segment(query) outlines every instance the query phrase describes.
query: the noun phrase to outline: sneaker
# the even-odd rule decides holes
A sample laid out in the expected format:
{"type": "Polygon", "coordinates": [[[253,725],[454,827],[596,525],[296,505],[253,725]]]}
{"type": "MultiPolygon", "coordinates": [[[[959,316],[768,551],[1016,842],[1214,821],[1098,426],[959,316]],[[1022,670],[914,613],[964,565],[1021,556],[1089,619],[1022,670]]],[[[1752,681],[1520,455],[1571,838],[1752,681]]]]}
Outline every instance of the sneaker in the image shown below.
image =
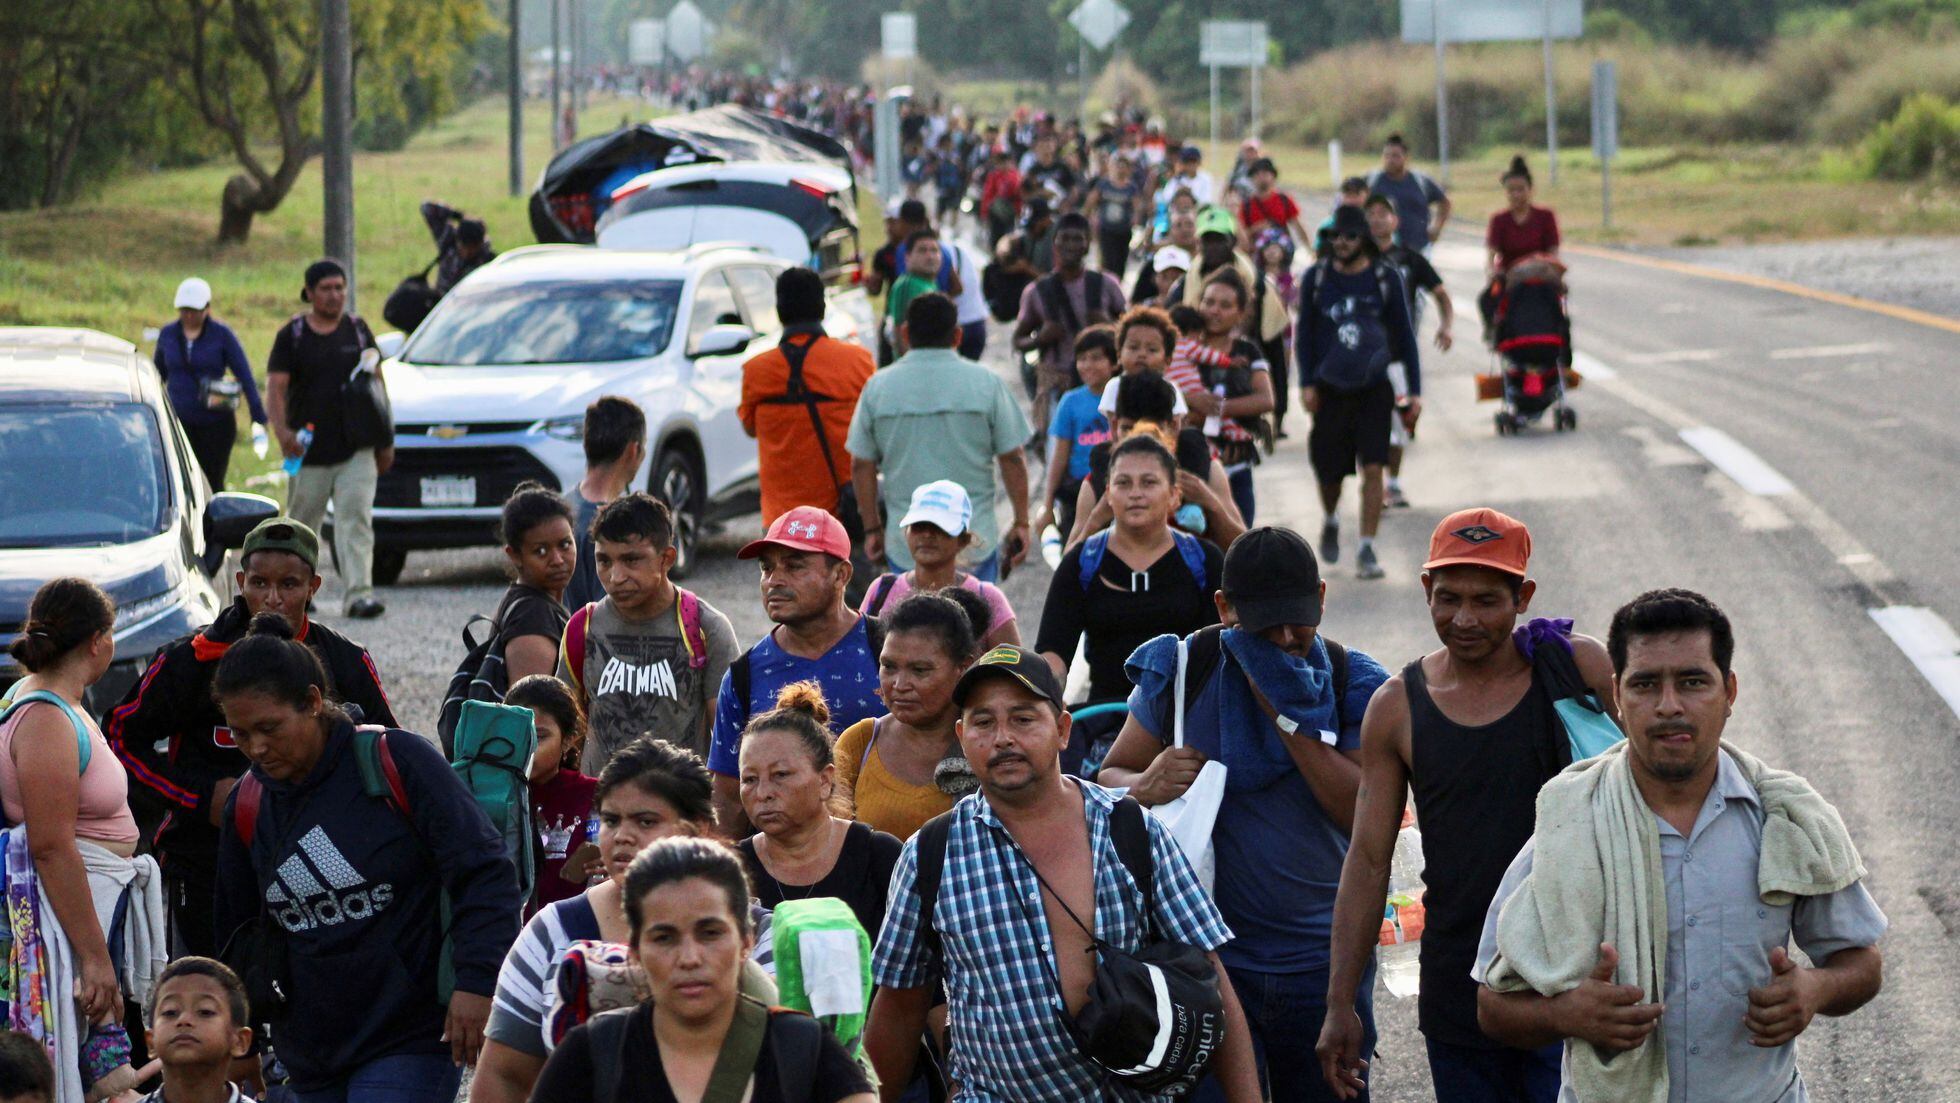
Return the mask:
{"type": "Polygon", "coordinates": [[[377,599],[372,597],[364,597],[354,601],[347,606],[346,615],[352,619],[375,619],[385,614],[385,605],[377,599]]]}
{"type": "Polygon", "coordinates": [[[1400,487],[1391,485],[1386,488],[1384,505],[1393,508],[1410,508],[1410,503],[1400,487]]]}
{"type": "Polygon", "coordinates": [[[1337,522],[1330,518],[1323,523],[1318,550],[1319,558],[1323,564],[1338,563],[1340,553],[1339,540],[1339,528],[1337,522]]]}
{"type": "Polygon", "coordinates": [[[1385,577],[1385,572],[1379,563],[1374,550],[1372,546],[1364,546],[1359,551],[1356,562],[1356,573],[1358,578],[1365,580],[1379,579],[1385,577]]]}

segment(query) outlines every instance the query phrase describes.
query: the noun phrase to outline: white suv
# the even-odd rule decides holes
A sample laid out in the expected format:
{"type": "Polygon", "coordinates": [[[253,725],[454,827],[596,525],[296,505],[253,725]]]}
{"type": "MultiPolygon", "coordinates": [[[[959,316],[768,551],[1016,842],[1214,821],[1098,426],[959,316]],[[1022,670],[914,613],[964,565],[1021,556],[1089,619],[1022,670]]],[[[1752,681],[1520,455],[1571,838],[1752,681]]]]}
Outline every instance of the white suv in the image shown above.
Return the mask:
{"type": "MultiPolygon", "coordinates": [[[[515,486],[529,479],[568,493],[584,477],[583,422],[586,406],[603,394],[630,397],[647,413],[650,458],[641,485],[675,508],[681,573],[691,566],[703,527],[756,508],[757,449],[738,421],[742,364],[780,337],[773,285],[788,262],[750,246],[706,242],[677,251],[645,252],[564,245],[526,247],[503,254],[451,290],[384,369],[396,422],[396,461],[377,491],[375,579],[385,585],[399,577],[408,550],[494,544],[501,507],[515,486]]],[[[856,340],[856,322],[839,312],[828,323],[833,336],[856,340]]]]}

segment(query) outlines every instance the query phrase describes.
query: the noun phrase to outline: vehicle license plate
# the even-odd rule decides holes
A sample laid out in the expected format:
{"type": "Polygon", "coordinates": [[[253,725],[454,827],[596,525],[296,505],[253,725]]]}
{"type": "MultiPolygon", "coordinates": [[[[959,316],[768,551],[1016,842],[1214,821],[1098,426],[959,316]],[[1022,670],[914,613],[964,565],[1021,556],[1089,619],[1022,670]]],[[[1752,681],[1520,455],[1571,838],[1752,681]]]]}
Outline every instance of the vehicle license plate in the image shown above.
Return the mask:
{"type": "Polygon", "coordinates": [[[474,477],[456,476],[421,477],[421,503],[424,508],[444,508],[473,507],[476,503],[476,485],[474,477]]]}

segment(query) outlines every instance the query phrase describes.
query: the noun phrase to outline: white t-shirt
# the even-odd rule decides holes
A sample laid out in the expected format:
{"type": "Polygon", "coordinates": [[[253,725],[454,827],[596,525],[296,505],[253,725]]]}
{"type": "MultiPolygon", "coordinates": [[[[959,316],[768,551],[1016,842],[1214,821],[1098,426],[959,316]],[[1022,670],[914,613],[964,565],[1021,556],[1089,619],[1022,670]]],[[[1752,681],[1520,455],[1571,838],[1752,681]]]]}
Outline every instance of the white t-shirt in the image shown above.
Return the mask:
{"type": "MultiPolygon", "coordinates": [[[[1118,391],[1124,377],[1119,375],[1110,379],[1099,398],[1098,411],[1107,419],[1114,423],[1118,391]]],[[[1176,396],[1174,401],[1173,410],[1174,415],[1181,418],[1188,414],[1188,406],[1182,390],[1173,385],[1173,390],[1176,396]]]]}
{"type": "Polygon", "coordinates": [[[956,301],[958,321],[961,326],[987,320],[989,310],[983,292],[981,274],[975,268],[971,252],[967,247],[951,242],[944,242],[953,252],[955,269],[962,285],[962,290],[956,301]]]}
{"type": "Polygon", "coordinates": [[[1202,170],[1190,178],[1174,175],[1161,187],[1156,198],[1159,204],[1166,207],[1179,189],[1189,189],[1199,206],[1204,206],[1213,202],[1215,194],[1215,184],[1210,174],[1202,170]]]}

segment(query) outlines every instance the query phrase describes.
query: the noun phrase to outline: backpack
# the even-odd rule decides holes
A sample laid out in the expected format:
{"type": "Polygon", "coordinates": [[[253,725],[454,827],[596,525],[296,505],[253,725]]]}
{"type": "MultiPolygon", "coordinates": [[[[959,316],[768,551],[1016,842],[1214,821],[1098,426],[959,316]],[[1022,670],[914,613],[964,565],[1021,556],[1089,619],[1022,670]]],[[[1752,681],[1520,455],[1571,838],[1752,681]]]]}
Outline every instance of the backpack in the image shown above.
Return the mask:
{"type": "MultiPolygon", "coordinates": [[[[1172,529],[1173,540],[1183,562],[1201,592],[1208,592],[1210,588],[1204,546],[1198,538],[1180,530],[1172,529]]],[[[1094,581],[1107,550],[1110,534],[1109,530],[1105,529],[1090,536],[1084,541],[1079,561],[1080,584],[1083,591],[1088,592],[1094,581]]]]}
{"type": "MultiPolygon", "coordinates": [[[[520,886],[528,886],[534,871],[531,848],[535,843],[528,793],[528,762],[536,741],[528,710],[482,702],[471,702],[465,712],[463,744],[471,757],[451,764],[509,846],[516,830],[524,841],[518,873],[520,886]],[[515,772],[517,797],[514,811],[508,799],[491,802],[478,787],[479,778],[515,772]],[[511,721],[478,725],[473,714],[486,709],[524,718],[528,740],[509,739],[506,729],[511,721]]],[[[361,774],[364,795],[385,802],[407,825],[425,851],[433,855],[434,849],[421,833],[388,740],[389,734],[397,732],[408,738],[422,738],[412,733],[363,724],[355,729],[352,749],[361,774]]],[[[257,775],[249,770],[237,780],[231,825],[249,852],[253,842],[265,792],[257,775]]],[[[438,1001],[446,1005],[455,990],[455,975],[450,927],[451,904],[446,887],[440,897],[439,914],[443,937],[438,977],[438,1001]]]]}
{"type": "MultiPolygon", "coordinates": [[[[1105,315],[1104,298],[1107,291],[1105,276],[1100,272],[1084,268],[1084,294],[1087,319],[1078,318],[1066,293],[1060,273],[1054,272],[1040,278],[1035,284],[1035,293],[1041,303],[1044,318],[1061,322],[1066,335],[1065,340],[1071,341],[1087,326],[1095,323],[1105,315]]],[[[1072,350],[1068,358],[1072,365],[1072,350]]]]}
{"type": "MultiPolygon", "coordinates": [[[[1359,330],[1352,346],[1340,339],[1337,331],[1323,360],[1313,367],[1317,381],[1339,391],[1360,391],[1386,378],[1387,366],[1398,357],[1385,325],[1385,312],[1393,299],[1388,264],[1376,258],[1371,264],[1381,302],[1381,312],[1373,315],[1356,314],[1351,321],[1359,330]]],[[[1302,311],[1304,316],[1319,318],[1321,286],[1332,262],[1323,260],[1313,265],[1302,311]]]]}
{"type": "MultiPolygon", "coordinates": [[[[15,699],[11,688],[4,697],[0,697],[0,706],[4,706],[4,711],[0,711],[0,725],[4,723],[29,704],[39,702],[54,704],[66,715],[74,729],[78,746],[79,776],[86,773],[92,758],[92,744],[88,726],[73,705],[50,690],[32,690],[15,699]]],[[[0,814],[0,828],[16,826],[0,814]]]]}
{"type": "Polygon", "coordinates": [[[783,1006],[817,1017],[853,1057],[860,1057],[873,988],[871,971],[872,945],[868,935],[849,905],[834,896],[781,901],[772,911],[771,940],[776,947],[775,973],[783,1006]]]}
{"type": "Polygon", "coordinates": [[[500,704],[509,688],[509,677],[506,662],[507,641],[499,623],[480,614],[471,617],[462,630],[465,656],[452,675],[444,694],[437,719],[437,733],[446,757],[453,753],[454,737],[464,702],[475,701],[500,704]],[[479,622],[490,626],[490,634],[480,642],[472,638],[472,630],[479,622]]]}
{"type": "MultiPolygon", "coordinates": [[[[1203,629],[1189,637],[1186,658],[1185,677],[1189,686],[1203,686],[1216,670],[1222,656],[1222,625],[1214,625],[1203,629]]],[[[1336,726],[1345,727],[1345,701],[1350,685],[1348,651],[1342,644],[1328,637],[1319,636],[1327,651],[1335,697],[1336,726]]],[[[1193,693],[1187,697],[1187,713],[1197,694],[1193,693]]]]}
{"type": "MultiPolygon", "coordinates": [[[[860,610],[866,617],[877,618],[888,601],[891,593],[895,589],[899,574],[887,572],[872,581],[860,610]]],[[[955,587],[963,586],[969,576],[963,572],[956,572],[955,587]]]]}
{"type": "MultiPolygon", "coordinates": [[[[742,996],[703,1096],[703,1103],[744,1103],[765,1037],[773,1042],[778,1093],[785,1103],[812,1103],[821,1058],[824,1029],[815,1019],[799,1013],[772,1010],[753,1000],[742,996]]],[[[584,1025],[591,1064],[594,1103],[613,1103],[618,1099],[626,1045],[632,1018],[642,1010],[637,1006],[596,1014],[584,1025]]]]}
{"type": "MultiPolygon", "coordinates": [[[[566,628],[561,646],[561,658],[570,678],[573,691],[580,699],[587,696],[584,677],[587,633],[594,602],[586,605],[572,614],[566,628]]],[[[699,597],[687,590],[677,587],[676,616],[687,653],[689,669],[698,670],[706,665],[709,647],[702,627],[699,597]]]]}
{"type": "MultiPolygon", "coordinates": [[[[736,701],[746,708],[750,706],[750,694],[752,683],[751,658],[753,649],[745,651],[730,664],[727,675],[735,695],[736,701]]],[[[885,633],[883,624],[875,615],[865,614],[863,618],[868,648],[875,664],[881,651],[885,633]]]]}
{"type": "Polygon", "coordinates": [[[814,332],[809,341],[798,344],[782,339],[777,348],[788,366],[785,394],[760,400],[765,405],[801,405],[806,409],[830,479],[837,488],[836,502],[829,509],[837,515],[854,543],[862,541],[864,529],[856,497],[849,474],[838,471],[828,433],[819,409],[820,403],[846,400],[810,390],[804,376],[804,367],[810,353],[819,341],[828,339],[824,332],[814,332]]]}

